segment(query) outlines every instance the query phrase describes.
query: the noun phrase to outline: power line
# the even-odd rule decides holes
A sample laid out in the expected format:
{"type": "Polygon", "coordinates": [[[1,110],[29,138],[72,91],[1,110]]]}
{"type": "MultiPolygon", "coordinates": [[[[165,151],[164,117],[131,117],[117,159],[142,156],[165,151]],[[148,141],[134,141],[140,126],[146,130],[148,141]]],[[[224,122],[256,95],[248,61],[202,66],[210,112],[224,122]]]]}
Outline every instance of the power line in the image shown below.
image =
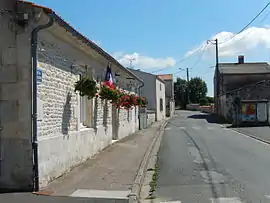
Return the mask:
{"type": "MultiPolygon", "coordinates": [[[[183,58],[177,62],[176,63],[178,64],[183,62],[195,54],[203,50],[199,48],[191,54],[183,58]]],[[[175,68],[173,67],[168,67],[170,68],[166,67],[168,68],[157,69],[159,70],[153,71],[150,73],[155,73],[165,70],[172,68],[175,68]]],[[[203,46],[205,46],[204,44],[203,46]]]]}
{"type": "Polygon", "coordinates": [[[195,63],[191,66],[190,70],[191,70],[197,66],[202,59],[206,50],[208,44],[205,44],[202,49],[201,55],[199,56],[195,63]]]}
{"type": "Polygon", "coordinates": [[[270,3],[269,1],[266,5],[254,18],[245,26],[232,37],[229,39],[223,42],[218,43],[221,44],[222,44],[227,42],[233,39],[238,35],[248,28],[261,14],[265,11],[270,4],[270,3]]]}
{"type": "MultiPolygon", "coordinates": [[[[238,35],[248,28],[261,14],[265,11],[270,4],[270,2],[269,1],[266,5],[253,19],[239,31],[232,37],[229,39],[223,42],[219,42],[218,45],[223,44],[233,39],[238,35]]],[[[205,49],[207,44],[202,44],[203,48],[202,49],[198,48],[196,51],[189,55],[183,58],[179,61],[177,62],[178,64],[183,62],[195,54],[199,52],[202,52],[202,54],[192,67],[191,69],[195,67],[200,61],[203,56],[203,52],[204,53],[206,49],[205,49]]],[[[157,73],[164,70],[171,69],[169,68],[163,68],[155,71],[150,72],[153,73],[157,73]]],[[[269,12],[264,18],[263,20],[270,14],[269,12]]],[[[243,36],[241,39],[244,38],[243,36]]],[[[173,68],[172,66],[171,68],[173,68]]]]}

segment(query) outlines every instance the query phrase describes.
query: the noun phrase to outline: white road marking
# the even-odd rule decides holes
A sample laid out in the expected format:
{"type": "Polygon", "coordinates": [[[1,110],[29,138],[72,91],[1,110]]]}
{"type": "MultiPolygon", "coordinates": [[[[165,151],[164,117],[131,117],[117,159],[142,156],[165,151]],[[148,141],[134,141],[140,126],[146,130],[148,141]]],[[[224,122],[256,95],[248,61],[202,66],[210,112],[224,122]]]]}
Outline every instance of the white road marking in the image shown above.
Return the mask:
{"type": "Polygon", "coordinates": [[[227,178],[222,174],[215,171],[200,171],[200,174],[202,178],[203,178],[206,183],[217,183],[215,184],[225,183],[226,181],[225,179],[227,178]]]}
{"type": "Polygon", "coordinates": [[[181,203],[181,201],[165,201],[163,202],[159,202],[162,203],[181,203]]]}
{"type": "Polygon", "coordinates": [[[263,195],[267,198],[270,199],[270,195],[263,195]]]}
{"type": "Polygon", "coordinates": [[[232,129],[227,129],[234,132],[238,134],[246,137],[252,139],[252,140],[257,142],[261,144],[263,144],[268,146],[270,145],[266,143],[255,138],[250,137],[250,136],[245,134],[232,129]]]}
{"type": "Polygon", "coordinates": [[[178,127],[181,129],[185,130],[187,128],[185,127],[178,127]]]}
{"type": "Polygon", "coordinates": [[[73,197],[77,197],[94,198],[103,198],[120,199],[128,199],[128,195],[130,194],[130,191],[123,191],[105,190],[96,190],[82,189],[78,189],[70,195],[69,196],[73,197]]]}
{"type": "Polygon", "coordinates": [[[207,130],[212,130],[217,129],[215,127],[211,127],[207,126],[207,128],[206,126],[207,130]]]}
{"type": "Polygon", "coordinates": [[[212,203],[242,203],[242,202],[239,198],[235,197],[231,198],[227,198],[223,197],[224,198],[210,199],[212,203]]]}
{"type": "Polygon", "coordinates": [[[196,126],[191,127],[196,130],[200,130],[200,127],[196,126]]]}

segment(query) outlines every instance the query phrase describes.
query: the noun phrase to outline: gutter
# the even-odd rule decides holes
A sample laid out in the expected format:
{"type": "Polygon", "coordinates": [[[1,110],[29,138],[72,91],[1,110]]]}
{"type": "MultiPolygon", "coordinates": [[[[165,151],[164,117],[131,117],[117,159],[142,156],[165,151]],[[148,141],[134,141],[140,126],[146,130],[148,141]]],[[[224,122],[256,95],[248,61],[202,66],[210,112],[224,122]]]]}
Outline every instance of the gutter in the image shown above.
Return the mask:
{"type": "MultiPolygon", "coordinates": [[[[141,107],[139,105],[139,111],[138,115],[139,121],[139,128],[141,131],[141,125],[140,118],[140,114],[141,110],[140,112],[141,107]]],[[[141,85],[140,85],[138,89],[139,89],[139,95],[141,98],[141,88],[144,87],[144,83],[143,80],[141,85]]]]}
{"type": "Polygon", "coordinates": [[[34,163],[33,169],[34,178],[33,176],[34,189],[35,192],[39,191],[39,176],[38,155],[38,144],[37,137],[38,139],[37,132],[37,79],[36,75],[37,71],[37,48],[38,32],[44,29],[48,28],[52,26],[54,22],[54,19],[52,14],[47,14],[50,18],[48,23],[43,25],[40,25],[33,29],[32,33],[31,34],[31,48],[32,68],[32,141],[33,161],[33,165],[34,163]]]}

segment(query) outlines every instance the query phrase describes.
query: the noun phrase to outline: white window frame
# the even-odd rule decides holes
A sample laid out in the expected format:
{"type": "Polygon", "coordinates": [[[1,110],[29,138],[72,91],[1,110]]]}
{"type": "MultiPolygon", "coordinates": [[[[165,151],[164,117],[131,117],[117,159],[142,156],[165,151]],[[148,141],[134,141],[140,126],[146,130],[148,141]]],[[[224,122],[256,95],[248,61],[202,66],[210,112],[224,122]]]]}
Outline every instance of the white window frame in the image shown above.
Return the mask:
{"type": "MultiPolygon", "coordinates": [[[[79,116],[79,130],[83,129],[88,128],[87,125],[86,113],[87,109],[86,107],[87,107],[86,103],[87,101],[87,97],[85,96],[80,96],[79,94],[79,113],[80,111],[79,116]]],[[[82,78],[82,74],[80,72],[79,77],[80,80],[82,78]]]]}

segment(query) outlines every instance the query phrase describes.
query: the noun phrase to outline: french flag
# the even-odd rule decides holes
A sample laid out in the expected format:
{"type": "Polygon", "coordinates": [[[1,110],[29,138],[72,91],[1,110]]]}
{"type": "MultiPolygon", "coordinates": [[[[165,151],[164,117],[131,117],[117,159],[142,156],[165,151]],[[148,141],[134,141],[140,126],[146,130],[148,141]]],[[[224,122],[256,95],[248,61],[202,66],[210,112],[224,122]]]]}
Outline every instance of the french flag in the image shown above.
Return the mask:
{"type": "Polygon", "coordinates": [[[108,63],[105,77],[105,85],[106,85],[112,88],[116,88],[115,87],[113,83],[113,77],[112,73],[111,68],[108,63]]]}

